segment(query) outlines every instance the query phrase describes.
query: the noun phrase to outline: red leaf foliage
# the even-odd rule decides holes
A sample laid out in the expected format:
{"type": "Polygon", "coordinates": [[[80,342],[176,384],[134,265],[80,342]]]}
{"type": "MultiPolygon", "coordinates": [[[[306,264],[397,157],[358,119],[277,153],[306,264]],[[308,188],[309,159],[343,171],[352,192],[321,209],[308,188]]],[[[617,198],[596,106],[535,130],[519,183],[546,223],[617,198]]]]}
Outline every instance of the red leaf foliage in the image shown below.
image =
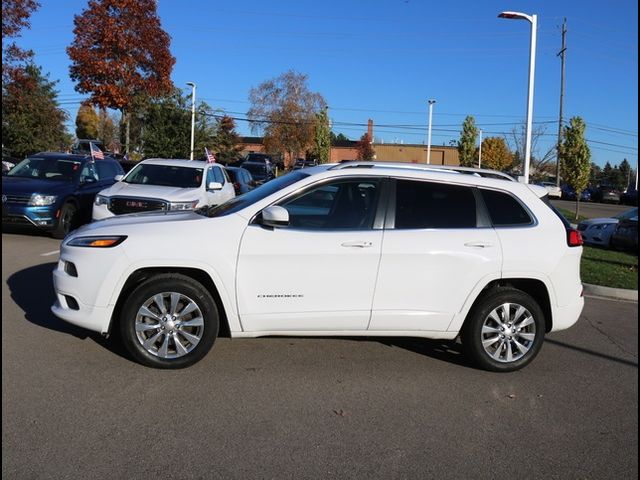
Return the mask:
{"type": "Polygon", "coordinates": [[[74,17],[74,41],[67,51],[72,62],[70,69],[71,78],[79,83],[75,86],[78,92],[91,94],[90,102],[103,108],[126,110],[135,95],[143,92],[153,97],[169,91],[172,87],[170,76],[175,60],[169,49],[170,37],[162,28],[157,13],[155,0],[90,0],[87,9],[74,17]]]}

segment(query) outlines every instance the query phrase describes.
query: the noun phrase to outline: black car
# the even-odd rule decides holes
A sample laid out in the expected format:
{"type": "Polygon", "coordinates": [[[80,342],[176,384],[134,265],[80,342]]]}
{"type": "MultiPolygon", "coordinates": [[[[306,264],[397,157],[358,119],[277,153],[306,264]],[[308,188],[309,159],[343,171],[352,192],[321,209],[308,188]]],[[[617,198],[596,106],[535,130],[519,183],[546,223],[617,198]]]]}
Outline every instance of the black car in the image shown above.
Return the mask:
{"type": "Polygon", "coordinates": [[[244,162],[241,167],[246,170],[250,173],[253,179],[257,184],[261,184],[275,178],[275,172],[273,168],[270,164],[263,163],[249,162],[244,162]]]}
{"type": "Polygon", "coordinates": [[[245,157],[245,162],[257,163],[268,164],[274,164],[273,159],[270,155],[262,153],[250,153],[245,157]]]}
{"type": "Polygon", "coordinates": [[[316,166],[318,165],[318,162],[314,159],[297,159],[293,167],[294,170],[316,166]]]}
{"type": "Polygon", "coordinates": [[[623,250],[632,250],[637,252],[638,246],[638,217],[636,216],[628,219],[622,220],[617,224],[615,229],[610,238],[610,246],[613,248],[623,250]]]}
{"type": "Polygon", "coordinates": [[[123,174],[123,169],[117,161],[108,157],[103,160],[93,160],[90,156],[47,152],[32,155],[23,160],[2,177],[2,226],[9,225],[28,226],[51,232],[53,238],[63,238],[70,231],[78,226],[91,220],[93,204],[96,194],[101,190],[115,184],[115,176],[123,174]]]}
{"type": "Polygon", "coordinates": [[[227,166],[226,171],[228,172],[235,189],[236,196],[240,195],[249,191],[253,189],[256,184],[252,177],[251,173],[247,170],[243,168],[235,167],[231,167],[227,166]]]}
{"type": "Polygon", "coordinates": [[[636,188],[635,187],[631,187],[627,189],[627,190],[622,196],[621,203],[625,204],[626,205],[633,205],[637,206],[638,204],[638,193],[636,188]]]}

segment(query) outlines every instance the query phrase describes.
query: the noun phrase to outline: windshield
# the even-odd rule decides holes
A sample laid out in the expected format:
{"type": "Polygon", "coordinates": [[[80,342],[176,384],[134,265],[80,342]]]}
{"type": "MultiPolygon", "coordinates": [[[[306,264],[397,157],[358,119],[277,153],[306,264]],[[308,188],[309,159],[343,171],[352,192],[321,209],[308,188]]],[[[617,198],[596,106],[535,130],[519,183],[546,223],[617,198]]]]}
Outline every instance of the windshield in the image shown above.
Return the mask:
{"type": "Polygon", "coordinates": [[[203,177],[203,168],[195,168],[166,165],[144,164],[140,164],[133,168],[123,181],[130,184],[138,184],[175,187],[180,188],[196,188],[200,187],[203,177]]]}
{"type": "Polygon", "coordinates": [[[223,216],[235,213],[259,201],[278,191],[291,185],[309,176],[307,173],[303,173],[299,171],[294,171],[270,181],[251,191],[236,197],[220,205],[197,210],[196,212],[206,216],[213,217],[223,216]]]}
{"type": "Polygon", "coordinates": [[[81,166],[81,162],[72,160],[53,158],[44,158],[32,157],[25,159],[8,172],[7,176],[39,179],[72,182],[81,166]]]}
{"type": "Polygon", "coordinates": [[[242,169],[243,168],[247,170],[252,174],[264,175],[266,172],[266,166],[262,164],[252,164],[246,163],[242,165],[242,169]]]}
{"type": "Polygon", "coordinates": [[[629,218],[637,217],[638,213],[638,208],[636,208],[622,213],[614,217],[615,218],[622,220],[631,219],[629,218]]]}

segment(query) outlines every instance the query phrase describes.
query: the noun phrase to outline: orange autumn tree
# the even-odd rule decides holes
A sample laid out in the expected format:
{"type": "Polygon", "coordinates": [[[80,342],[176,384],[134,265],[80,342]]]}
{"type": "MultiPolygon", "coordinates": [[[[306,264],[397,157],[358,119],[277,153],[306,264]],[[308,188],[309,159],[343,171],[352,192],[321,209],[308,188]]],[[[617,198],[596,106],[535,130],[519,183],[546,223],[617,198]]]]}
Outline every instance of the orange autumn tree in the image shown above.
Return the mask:
{"type": "Polygon", "coordinates": [[[170,37],[161,27],[155,0],[90,0],[87,9],[74,17],[74,42],[66,49],[71,60],[70,77],[78,83],[75,88],[78,92],[90,94],[90,102],[100,107],[120,110],[125,127],[125,150],[129,151],[130,109],[137,94],[143,94],[153,97],[169,92],[172,87],[170,76],[175,60],[169,49],[170,37]]]}

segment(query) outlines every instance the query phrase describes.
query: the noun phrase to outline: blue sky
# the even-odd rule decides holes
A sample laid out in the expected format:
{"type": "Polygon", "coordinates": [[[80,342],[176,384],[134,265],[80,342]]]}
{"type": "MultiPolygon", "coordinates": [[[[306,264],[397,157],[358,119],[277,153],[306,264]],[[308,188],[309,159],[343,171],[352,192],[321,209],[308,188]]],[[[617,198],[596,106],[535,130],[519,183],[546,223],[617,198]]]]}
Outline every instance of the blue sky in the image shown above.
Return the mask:
{"type": "MultiPolygon", "coordinates": [[[[196,0],[158,0],[158,9],[164,29],[172,36],[171,49],[177,60],[172,76],[174,83],[189,92],[186,82],[196,82],[198,99],[241,118],[249,108],[248,95],[250,88],[291,68],[309,76],[309,88],[322,94],[329,104],[334,130],[356,140],[364,133],[368,117],[375,121],[375,141],[415,143],[426,142],[427,98],[435,99],[432,144],[448,144],[459,137],[460,125],[467,114],[474,115],[485,136],[501,136],[525,120],[530,23],[496,18],[499,11],[512,10],[538,15],[538,39],[534,109],[534,123],[545,130],[536,153],[541,154],[556,140],[559,105],[560,63],[557,53],[561,43],[560,26],[565,16],[568,24],[566,68],[565,119],[577,115],[584,117],[594,162],[603,165],[607,160],[617,165],[624,157],[637,166],[638,70],[638,22],[637,1],[484,1],[353,0],[312,2],[299,0],[238,0],[231,2],[196,0]]],[[[58,82],[60,102],[74,120],[82,96],[76,92],[68,74],[69,60],[64,49],[71,43],[73,16],[88,6],[86,0],[39,0],[42,5],[31,18],[32,28],[23,32],[18,44],[36,51],[36,62],[58,82]]],[[[246,122],[239,121],[238,132],[250,135],[246,122]]]]}

